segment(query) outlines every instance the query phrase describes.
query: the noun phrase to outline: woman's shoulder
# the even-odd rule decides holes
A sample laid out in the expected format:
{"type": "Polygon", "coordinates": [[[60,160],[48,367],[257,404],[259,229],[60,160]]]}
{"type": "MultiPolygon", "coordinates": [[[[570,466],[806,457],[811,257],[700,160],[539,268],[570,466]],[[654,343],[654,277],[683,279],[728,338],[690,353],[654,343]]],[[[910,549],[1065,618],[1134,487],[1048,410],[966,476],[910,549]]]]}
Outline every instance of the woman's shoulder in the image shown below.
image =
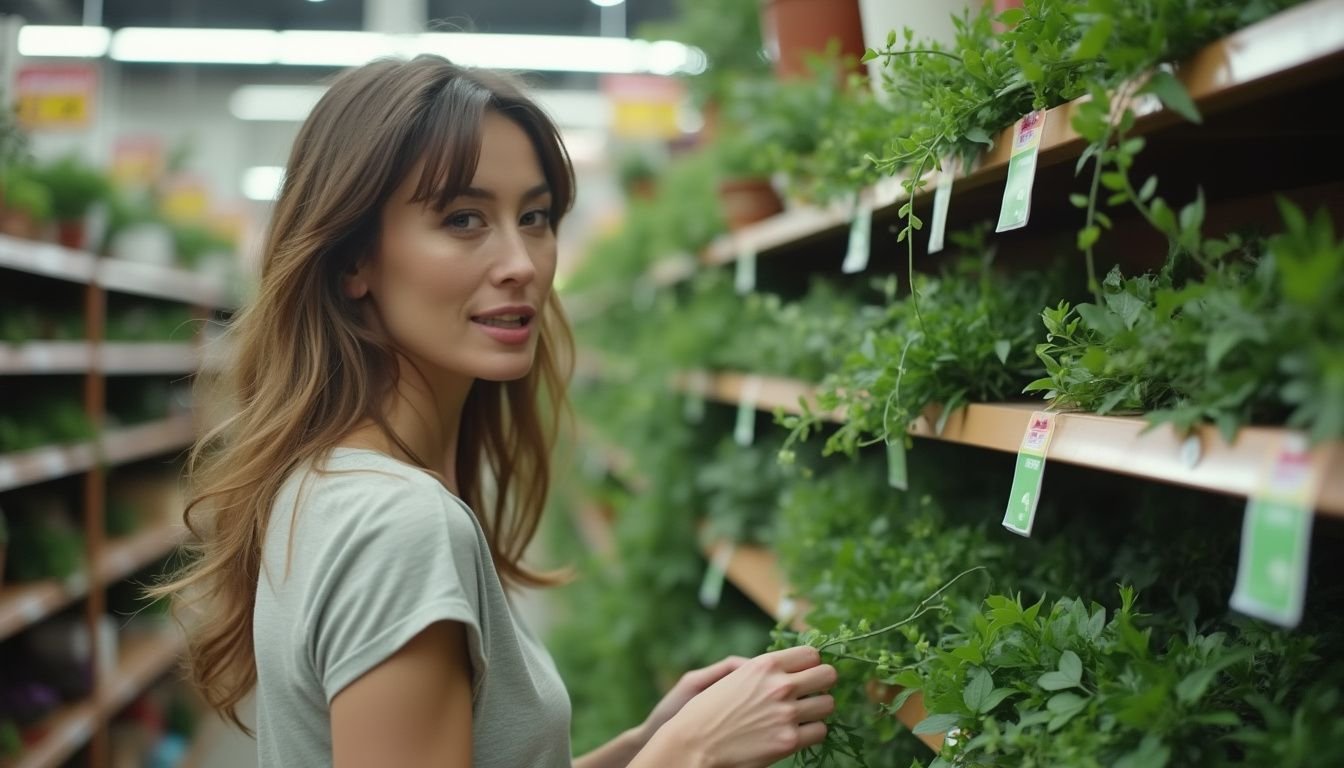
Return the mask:
{"type": "Polygon", "coordinates": [[[438,479],[427,472],[382,453],[367,449],[337,448],[325,459],[311,462],[295,471],[277,497],[275,512],[298,511],[322,526],[375,531],[393,523],[401,530],[413,524],[440,526],[446,522],[449,527],[474,532],[473,518],[466,504],[448,491],[438,479]]]}

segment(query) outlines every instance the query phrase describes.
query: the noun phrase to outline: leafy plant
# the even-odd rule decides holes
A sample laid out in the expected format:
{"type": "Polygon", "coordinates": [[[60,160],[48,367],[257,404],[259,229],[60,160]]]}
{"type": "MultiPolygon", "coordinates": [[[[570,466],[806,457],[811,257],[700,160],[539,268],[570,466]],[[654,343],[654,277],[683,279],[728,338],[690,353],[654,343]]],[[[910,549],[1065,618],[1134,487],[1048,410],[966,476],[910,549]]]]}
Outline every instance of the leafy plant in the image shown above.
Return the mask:
{"type": "Polygon", "coordinates": [[[689,92],[696,105],[703,108],[727,101],[734,83],[747,79],[769,77],[771,68],[763,52],[759,10],[756,0],[731,0],[710,4],[689,0],[677,0],[675,21],[642,25],[638,31],[641,38],[674,40],[698,48],[707,59],[704,73],[686,77],[689,92]]]}
{"type": "Polygon", "coordinates": [[[72,153],[49,164],[34,168],[34,177],[50,191],[53,217],[60,222],[82,218],[95,202],[106,198],[110,192],[110,183],[105,174],[89,165],[72,153]]]}

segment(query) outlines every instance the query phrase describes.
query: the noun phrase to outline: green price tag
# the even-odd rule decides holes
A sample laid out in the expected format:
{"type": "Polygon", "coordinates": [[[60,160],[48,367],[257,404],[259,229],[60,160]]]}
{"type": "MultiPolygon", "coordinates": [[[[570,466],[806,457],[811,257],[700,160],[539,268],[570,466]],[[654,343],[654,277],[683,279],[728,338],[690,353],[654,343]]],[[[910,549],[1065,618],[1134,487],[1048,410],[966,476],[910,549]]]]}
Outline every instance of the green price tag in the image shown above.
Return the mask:
{"type": "Polygon", "coordinates": [[[1043,111],[1033,111],[1018,121],[1015,128],[1013,148],[1010,158],[1001,210],[996,232],[1003,232],[1023,228],[1029,220],[1031,198],[1037,164],[1037,156],[1047,114],[1043,111]]]}
{"type": "Polygon", "coordinates": [[[754,291],[756,286],[757,254],[753,248],[744,248],[739,254],[736,264],[735,279],[734,283],[736,292],[740,295],[745,295],[754,291]]]}
{"type": "Polygon", "coordinates": [[[864,271],[868,266],[870,255],[872,217],[872,210],[870,205],[856,198],[854,217],[851,223],[847,252],[842,267],[842,273],[847,274],[855,274],[864,271]]]}
{"type": "Polygon", "coordinates": [[[683,406],[683,416],[687,422],[697,424],[703,421],[705,413],[706,399],[710,384],[708,374],[703,370],[697,369],[686,374],[685,398],[683,406]]]}
{"type": "Polygon", "coordinates": [[[1054,430],[1056,414],[1038,411],[1032,413],[1019,451],[1007,508],[1002,525],[1010,531],[1026,537],[1030,536],[1034,523],[1035,514],[1042,485],[1048,447],[1054,430]]]}
{"type": "Polygon", "coordinates": [[[755,428],[757,417],[757,403],[759,399],[761,387],[761,379],[756,376],[749,376],[744,380],[739,400],[734,431],[734,439],[737,444],[744,447],[750,446],[754,442],[755,428]]]}
{"type": "Polygon", "coordinates": [[[951,196],[954,174],[951,164],[952,160],[944,161],[943,169],[940,173],[935,190],[933,209],[928,245],[928,254],[934,254],[939,252],[944,248],[947,219],[951,196]]]}
{"type": "Polygon", "coordinates": [[[727,569],[735,552],[735,543],[730,542],[719,545],[715,550],[702,580],[698,594],[699,600],[704,608],[712,610],[718,606],[721,598],[727,569]]]}
{"type": "Polygon", "coordinates": [[[905,440],[903,436],[897,436],[894,440],[889,437],[886,442],[887,460],[887,479],[890,487],[902,491],[908,490],[908,479],[905,440]]]}
{"type": "Polygon", "coordinates": [[[1301,620],[1305,596],[1315,493],[1321,476],[1304,436],[1295,433],[1287,435],[1273,459],[1260,488],[1249,500],[1244,518],[1237,578],[1230,603],[1234,610],[1288,627],[1295,627],[1301,620]]]}

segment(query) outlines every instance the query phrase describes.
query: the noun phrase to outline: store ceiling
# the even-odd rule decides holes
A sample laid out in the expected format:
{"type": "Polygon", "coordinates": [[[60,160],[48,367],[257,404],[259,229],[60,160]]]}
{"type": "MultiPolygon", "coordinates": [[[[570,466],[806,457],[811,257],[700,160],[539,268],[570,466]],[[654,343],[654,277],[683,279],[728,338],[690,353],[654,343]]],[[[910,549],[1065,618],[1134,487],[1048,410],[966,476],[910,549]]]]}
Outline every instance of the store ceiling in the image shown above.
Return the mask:
{"type": "MultiPolygon", "coordinates": [[[[151,26],[350,30],[362,28],[365,0],[223,0],[102,0],[102,25],[112,27],[151,26]]],[[[429,18],[466,31],[507,33],[598,35],[602,10],[588,0],[427,0],[429,18]]],[[[17,14],[36,24],[78,24],[84,15],[84,0],[0,0],[0,14],[17,14]]],[[[628,0],[625,4],[628,31],[633,35],[644,21],[667,19],[672,15],[674,0],[628,0]]]]}

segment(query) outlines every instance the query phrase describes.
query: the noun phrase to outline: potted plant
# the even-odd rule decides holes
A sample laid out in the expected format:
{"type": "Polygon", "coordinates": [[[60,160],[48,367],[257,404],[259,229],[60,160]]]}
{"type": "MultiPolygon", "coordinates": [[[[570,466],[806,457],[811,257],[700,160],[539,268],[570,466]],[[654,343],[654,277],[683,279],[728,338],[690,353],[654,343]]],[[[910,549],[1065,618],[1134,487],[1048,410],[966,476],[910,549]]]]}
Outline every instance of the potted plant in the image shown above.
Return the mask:
{"type": "Polygon", "coordinates": [[[32,176],[28,169],[11,166],[6,171],[0,183],[0,199],[3,203],[0,207],[0,233],[28,239],[40,239],[52,213],[52,203],[50,191],[32,176]]]}
{"type": "Polygon", "coordinates": [[[730,231],[736,231],[783,211],[783,204],[771,181],[767,158],[745,133],[739,132],[721,138],[716,146],[720,175],[717,192],[724,219],[730,231]]]}
{"type": "Polygon", "coordinates": [[[628,197],[648,200],[655,197],[657,173],[657,167],[644,151],[631,150],[622,155],[618,165],[618,176],[621,189],[628,197]]]}
{"type": "Polygon", "coordinates": [[[864,54],[864,40],[858,0],[760,0],[761,27],[778,78],[783,79],[806,77],[809,73],[808,56],[823,52],[833,45],[838,46],[839,53],[856,64],[864,54]]]}
{"type": "Polygon", "coordinates": [[[664,39],[673,40],[699,49],[706,59],[704,72],[686,78],[688,94],[693,104],[701,111],[705,122],[700,134],[708,143],[717,136],[720,110],[727,101],[734,83],[746,79],[769,77],[770,69],[769,60],[764,53],[757,0],[722,0],[715,2],[700,0],[678,0],[676,21],[641,25],[638,36],[647,39],[664,39]]]}
{"type": "Polygon", "coordinates": [[[38,179],[51,191],[52,214],[58,227],[58,240],[64,247],[80,249],[86,246],[86,217],[95,204],[106,199],[110,192],[110,182],[106,176],[74,155],[68,155],[38,169],[38,179]]]}

